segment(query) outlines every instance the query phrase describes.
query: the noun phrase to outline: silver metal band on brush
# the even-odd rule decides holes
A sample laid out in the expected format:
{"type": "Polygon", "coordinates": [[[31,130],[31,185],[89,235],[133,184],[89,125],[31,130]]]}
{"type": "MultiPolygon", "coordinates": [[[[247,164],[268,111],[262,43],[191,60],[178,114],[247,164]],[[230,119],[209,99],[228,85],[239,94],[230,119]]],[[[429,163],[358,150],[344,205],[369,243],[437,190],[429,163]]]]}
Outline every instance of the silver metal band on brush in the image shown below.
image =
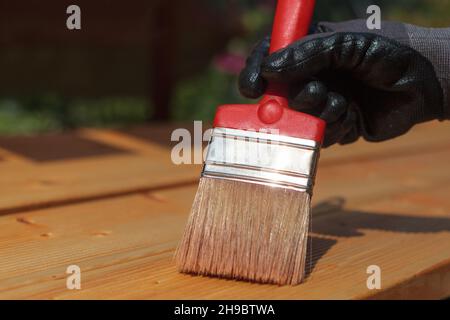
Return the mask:
{"type": "Polygon", "coordinates": [[[203,177],[227,179],[287,188],[308,192],[312,192],[320,148],[320,144],[312,140],[289,137],[271,133],[266,133],[225,128],[214,128],[212,133],[202,174],[203,177]]]}

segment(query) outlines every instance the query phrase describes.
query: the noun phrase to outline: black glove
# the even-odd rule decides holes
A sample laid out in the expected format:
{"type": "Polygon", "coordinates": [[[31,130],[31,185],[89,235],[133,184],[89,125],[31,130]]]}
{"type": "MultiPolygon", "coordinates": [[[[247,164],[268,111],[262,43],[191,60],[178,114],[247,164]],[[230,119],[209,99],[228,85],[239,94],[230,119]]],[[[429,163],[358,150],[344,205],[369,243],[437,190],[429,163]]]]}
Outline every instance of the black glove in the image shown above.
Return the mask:
{"type": "Polygon", "coordinates": [[[300,111],[321,117],[327,122],[324,147],[337,143],[344,144],[354,142],[361,136],[370,141],[382,141],[404,134],[415,124],[434,119],[443,119],[446,115],[444,108],[444,79],[438,78],[432,63],[420,53],[410,46],[410,35],[406,31],[408,25],[389,22],[382,23],[382,29],[375,32],[367,30],[364,19],[340,23],[322,23],[317,26],[315,33],[269,56],[268,51],[270,39],[266,38],[255,47],[239,77],[239,89],[245,97],[255,98],[263,94],[268,81],[285,82],[289,88],[290,105],[300,111]]]}

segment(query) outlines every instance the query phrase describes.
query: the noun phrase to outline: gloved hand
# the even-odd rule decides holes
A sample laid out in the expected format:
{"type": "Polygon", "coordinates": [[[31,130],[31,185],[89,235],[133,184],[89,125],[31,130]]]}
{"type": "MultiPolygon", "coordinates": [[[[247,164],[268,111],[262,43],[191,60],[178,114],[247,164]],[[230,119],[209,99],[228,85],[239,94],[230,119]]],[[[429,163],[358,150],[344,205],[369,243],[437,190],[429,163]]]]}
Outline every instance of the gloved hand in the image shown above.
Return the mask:
{"type": "MultiPolygon", "coordinates": [[[[321,117],[327,122],[324,147],[337,143],[344,144],[354,142],[361,136],[370,141],[382,141],[404,134],[415,124],[434,119],[443,119],[447,115],[443,104],[447,104],[443,89],[448,83],[448,70],[441,70],[439,80],[432,62],[411,46],[411,34],[407,32],[409,27],[416,27],[393,22],[382,22],[382,30],[368,31],[364,19],[340,23],[320,23],[314,33],[275,53],[268,55],[270,39],[266,38],[255,47],[239,77],[239,87],[242,94],[250,99],[263,95],[267,81],[285,82],[289,89],[290,105],[300,111],[321,117]]],[[[442,47],[448,46],[450,37],[442,47]]],[[[447,48],[447,60],[450,59],[447,48]]]]}

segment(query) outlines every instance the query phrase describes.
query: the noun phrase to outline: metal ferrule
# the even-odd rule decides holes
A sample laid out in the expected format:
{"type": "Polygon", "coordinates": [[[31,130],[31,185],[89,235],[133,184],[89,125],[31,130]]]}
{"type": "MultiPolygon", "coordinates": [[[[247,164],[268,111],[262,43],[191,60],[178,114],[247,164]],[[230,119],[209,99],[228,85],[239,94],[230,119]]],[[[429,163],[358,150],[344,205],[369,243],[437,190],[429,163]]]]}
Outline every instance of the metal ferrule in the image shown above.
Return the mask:
{"type": "Polygon", "coordinates": [[[268,133],[222,128],[213,128],[205,162],[202,173],[203,177],[217,178],[261,184],[298,190],[311,193],[316,171],[316,165],[319,157],[320,143],[311,140],[284,136],[272,133],[268,133]]]}

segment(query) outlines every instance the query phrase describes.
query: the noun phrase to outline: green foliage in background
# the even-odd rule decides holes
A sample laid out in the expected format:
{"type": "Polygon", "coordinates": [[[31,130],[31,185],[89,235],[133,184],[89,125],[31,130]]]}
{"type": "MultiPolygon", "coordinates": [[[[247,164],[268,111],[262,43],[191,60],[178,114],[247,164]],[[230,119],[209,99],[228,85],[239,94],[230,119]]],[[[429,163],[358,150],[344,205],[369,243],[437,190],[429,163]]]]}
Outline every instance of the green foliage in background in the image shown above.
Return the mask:
{"type": "Polygon", "coordinates": [[[214,116],[216,107],[222,104],[229,103],[245,103],[249,101],[240,96],[236,84],[236,76],[224,73],[211,66],[205,73],[187,81],[180,85],[173,100],[172,115],[175,120],[212,120],[214,116]]]}
{"type": "Polygon", "coordinates": [[[146,98],[122,97],[90,99],[75,99],[68,101],[55,94],[45,94],[40,96],[15,99],[4,99],[0,100],[0,134],[18,134],[39,133],[51,131],[59,131],[65,129],[90,126],[95,127],[115,127],[144,122],[147,117],[148,109],[146,98]]]}

